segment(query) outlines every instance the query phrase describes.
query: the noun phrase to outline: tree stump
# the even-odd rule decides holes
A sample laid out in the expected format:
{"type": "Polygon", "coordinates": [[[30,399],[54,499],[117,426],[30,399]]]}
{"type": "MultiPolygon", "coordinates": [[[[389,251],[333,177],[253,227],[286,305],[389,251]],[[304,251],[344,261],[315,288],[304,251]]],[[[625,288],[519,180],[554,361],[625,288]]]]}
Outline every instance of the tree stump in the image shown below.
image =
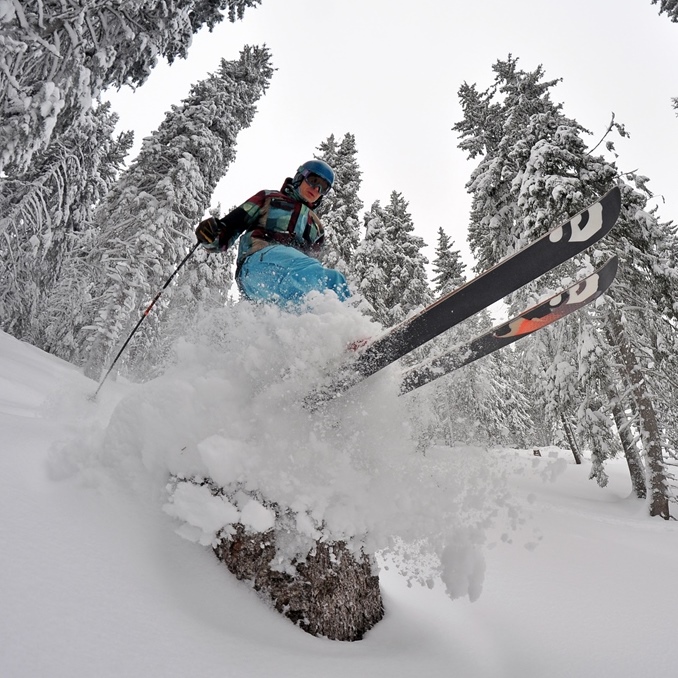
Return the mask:
{"type": "Polygon", "coordinates": [[[360,640],[384,615],[378,576],[373,574],[374,559],[364,554],[358,559],[343,542],[327,543],[318,541],[304,559],[293,561],[294,574],[271,569],[276,553],[274,529],[264,533],[247,533],[239,523],[235,528],[235,534],[222,536],[214,548],[215,554],[238,579],[250,581],[259,594],[273,603],[275,609],[312,635],[325,637],[334,640],[351,641],[360,640]]]}

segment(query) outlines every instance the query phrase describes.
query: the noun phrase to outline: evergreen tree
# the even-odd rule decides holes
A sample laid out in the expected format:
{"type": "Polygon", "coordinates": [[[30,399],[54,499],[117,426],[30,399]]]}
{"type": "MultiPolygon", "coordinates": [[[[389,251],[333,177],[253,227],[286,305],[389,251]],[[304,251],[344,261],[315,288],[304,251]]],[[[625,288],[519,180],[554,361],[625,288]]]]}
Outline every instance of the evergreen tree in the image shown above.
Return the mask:
{"type": "Polygon", "coordinates": [[[678,22],[678,0],[652,0],[652,4],[660,4],[660,14],[665,12],[672,22],[678,22]]]}
{"type": "MultiPolygon", "coordinates": [[[[435,382],[431,388],[418,396],[418,409],[417,418],[425,423],[424,440],[436,439],[447,445],[466,443],[522,444],[527,431],[531,429],[528,401],[516,384],[521,382],[504,353],[496,353],[462,368],[448,377],[435,382]]],[[[437,297],[444,295],[466,283],[460,252],[453,249],[449,238],[440,227],[435,257],[433,261],[434,290],[437,297]]],[[[489,312],[483,311],[449,330],[426,346],[432,354],[459,353],[468,342],[485,331],[492,324],[489,312]]]]}
{"type": "MultiPolygon", "coordinates": [[[[109,193],[97,211],[96,220],[101,227],[86,264],[99,269],[89,310],[89,319],[82,328],[81,351],[86,357],[86,373],[96,378],[108,360],[117,341],[138,317],[141,303],[148,302],[169,276],[194,239],[193,228],[205,213],[216,185],[234,159],[237,134],[251,123],[256,110],[255,104],[268,87],[272,72],[268,48],[246,47],[236,61],[221,61],[218,71],[192,87],[189,95],[180,106],[174,106],[156,132],[145,139],[139,155],[109,193]]],[[[153,331],[153,321],[145,329],[146,333],[153,331]]]]}
{"type": "Polygon", "coordinates": [[[374,317],[385,326],[390,327],[400,322],[417,309],[430,302],[431,296],[427,281],[425,266],[428,262],[422,252],[425,242],[413,233],[414,227],[408,208],[408,204],[400,193],[393,191],[388,205],[383,209],[377,201],[365,216],[366,232],[365,238],[356,251],[354,261],[354,271],[361,293],[374,308],[374,317]]]}
{"type": "Polygon", "coordinates": [[[365,233],[364,239],[358,245],[353,260],[353,273],[357,281],[358,290],[371,306],[370,316],[385,327],[389,325],[390,319],[386,302],[386,297],[388,261],[393,254],[393,245],[389,242],[387,237],[384,211],[379,201],[375,201],[371,207],[364,215],[365,233]]]}
{"type": "Polygon", "coordinates": [[[411,400],[409,407],[419,434],[419,446],[421,451],[431,444],[441,444],[449,446],[478,444],[483,445],[522,445],[526,435],[531,429],[531,421],[529,417],[529,405],[523,393],[508,379],[513,373],[513,363],[508,362],[504,353],[498,353],[464,367],[459,370],[408,396],[411,400]]]}
{"type": "MultiPolygon", "coordinates": [[[[617,253],[622,261],[617,282],[607,298],[607,303],[571,319],[572,335],[557,353],[544,354],[545,364],[574,362],[580,384],[562,382],[549,398],[562,398],[566,391],[569,408],[584,394],[578,409],[580,432],[586,432],[595,459],[601,461],[615,447],[610,441],[613,408],[608,399],[612,393],[626,394],[625,382],[630,386],[644,452],[651,514],[668,517],[667,493],[661,434],[664,425],[657,417],[663,408],[654,403],[661,395],[644,375],[659,367],[657,358],[649,361],[642,356],[655,354],[652,337],[661,336],[664,344],[671,343],[674,329],[664,318],[676,319],[675,295],[678,290],[678,278],[674,265],[677,250],[675,232],[645,210],[647,178],[634,175],[621,178],[615,164],[587,149],[582,138],[586,130],[563,114],[561,105],[552,103],[549,91],[558,81],[543,81],[541,67],[529,74],[518,69],[514,58],[495,64],[495,85],[482,94],[466,84],[460,91],[465,119],[455,126],[463,138],[461,145],[472,157],[483,156],[468,186],[474,197],[469,240],[482,269],[546,231],[547,227],[578,211],[616,183],[623,191],[623,211],[612,236],[597,246],[593,254],[581,256],[562,273],[544,277],[555,287],[565,286],[578,271],[587,271],[609,253],[617,253]],[[587,317],[586,333],[573,326],[587,317]],[[618,355],[621,371],[613,358],[618,355]]],[[[610,127],[625,135],[624,128],[614,122],[610,127]]],[[[553,411],[562,410],[562,403],[549,408],[553,411]]],[[[530,293],[529,286],[515,301],[530,293]]]]}
{"type": "Polygon", "coordinates": [[[448,386],[450,397],[449,403],[450,411],[456,419],[457,440],[472,443],[511,445],[525,446],[526,434],[534,431],[526,389],[520,389],[522,370],[511,357],[510,351],[497,353],[461,369],[453,378],[448,386]]]}
{"type": "MultiPolygon", "coordinates": [[[[467,187],[473,198],[468,241],[477,260],[476,270],[483,271],[545,232],[556,220],[566,214],[571,214],[584,208],[591,192],[578,190],[583,182],[579,176],[568,176],[572,158],[585,155],[587,150],[581,136],[588,132],[575,121],[564,116],[561,105],[551,102],[550,91],[559,80],[543,81],[543,67],[527,73],[518,69],[517,60],[510,56],[506,61],[499,61],[494,65],[495,85],[480,94],[474,86],[463,85],[459,92],[465,118],[453,127],[463,137],[459,145],[472,158],[483,155],[467,187]]],[[[607,181],[613,182],[617,172],[610,166],[607,181]]]]}
{"type": "Polygon", "coordinates": [[[400,193],[392,191],[389,203],[384,210],[386,229],[386,236],[395,246],[392,258],[388,262],[388,284],[386,290],[386,303],[391,319],[390,325],[398,324],[416,310],[430,303],[431,297],[425,266],[428,262],[422,251],[425,246],[424,240],[414,234],[414,225],[408,210],[408,204],[400,193]]]}
{"type": "Polygon", "coordinates": [[[347,133],[338,145],[333,134],[319,146],[320,154],[318,158],[328,163],[335,172],[335,183],[332,191],[325,197],[318,211],[325,228],[325,245],[323,251],[323,262],[325,266],[340,270],[351,279],[351,266],[354,253],[360,241],[360,212],[364,206],[358,195],[361,183],[361,174],[357,160],[357,150],[354,135],[347,133]]]}
{"type": "Polygon", "coordinates": [[[432,282],[434,286],[434,292],[437,297],[447,294],[462,285],[465,281],[464,270],[467,266],[462,262],[460,252],[451,248],[453,244],[448,236],[440,226],[438,233],[438,241],[434,259],[432,264],[434,275],[432,282]]]}
{"type": "Polygon", "coordinates": [[[65,261],[91,226],[92,210],[113,184],[132,141],[130,132],[114,139],[112,134],[118,117],[111,113],[109,103],[89,110],[48,148],[35,154],[30,170],[15,179],[0,178],[0,233],[4,235],[0,249],[0,301],[2,329],[25,341],[63,356],[64,352],[46,336],[46,314],[51,313],[48,300],[60,280],[65,261]]]}
{"type": "Polygon", "coordinates": [[[33,3],[3,3],[0,29],[0,171],[20,172],[26,169],[34,152],[48,145],[53,133],[61,134],[89,108],[103,90],[111,86],[140,85],[145,81],[160,55],[171,63],[175,58],[185,56],[194,34],[203,26],[212,28],[223,19],[224,9],[232,21],[241,16],[246,7],[258,4],[260,0],[126,0],[124,4],[117,0],[41,0],[33,3]]]}

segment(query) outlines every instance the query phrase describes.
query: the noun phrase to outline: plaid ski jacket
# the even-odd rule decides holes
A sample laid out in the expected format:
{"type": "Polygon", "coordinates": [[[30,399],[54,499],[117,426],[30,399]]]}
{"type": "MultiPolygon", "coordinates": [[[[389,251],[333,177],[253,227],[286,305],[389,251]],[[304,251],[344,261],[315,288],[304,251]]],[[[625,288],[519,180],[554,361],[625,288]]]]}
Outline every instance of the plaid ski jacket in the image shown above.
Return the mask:
{"type": "Polygon", "coordinates": [[[237,261],[239,268],[248,255],[268,245],[277,243],[293,247],[303,251],[316,251],[321,248],[324,238],[324,232],[322,224],[310,206],[303,201],[292,184],[292,180],[288,178],[280,191],[263,190],[257,193],[244,203],[219,220],[221,227],[218,242],[220,251],[228,249],[240,238],[237,261]]]}

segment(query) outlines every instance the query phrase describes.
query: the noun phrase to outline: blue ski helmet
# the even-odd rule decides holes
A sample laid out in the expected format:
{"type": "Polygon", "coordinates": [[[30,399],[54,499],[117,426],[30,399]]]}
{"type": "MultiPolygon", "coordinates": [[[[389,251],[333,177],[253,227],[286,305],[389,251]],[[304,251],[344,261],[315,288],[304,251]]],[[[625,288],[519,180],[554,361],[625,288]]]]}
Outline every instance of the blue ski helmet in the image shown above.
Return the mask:
{"type": "Polygon", "coordinates": [[[331,188],[335,180],[335,174],[331,167],[325,162],[321,160],[314,159],[304,163],[298,168],[293,181],[296,186],[302,183],[300,182],[310,174],[315,174],[328,182],[331,188]]]}

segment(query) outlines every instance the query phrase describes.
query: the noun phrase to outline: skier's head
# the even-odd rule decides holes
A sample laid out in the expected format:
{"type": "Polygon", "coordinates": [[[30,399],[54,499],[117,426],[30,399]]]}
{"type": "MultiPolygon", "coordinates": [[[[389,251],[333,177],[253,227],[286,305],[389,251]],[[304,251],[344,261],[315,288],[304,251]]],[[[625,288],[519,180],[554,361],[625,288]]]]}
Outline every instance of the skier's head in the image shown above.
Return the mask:
{"type": "Polygon", "coordinates": [[[331,167],[324,161],[314,159],[304,163],[298,168],[293,180],[293,185],[301,192],[308,194],[303,197],[312,203],[317,203],[321,197],[327,194],[332,187],[335,179],[335,174],[331,167]]]}

